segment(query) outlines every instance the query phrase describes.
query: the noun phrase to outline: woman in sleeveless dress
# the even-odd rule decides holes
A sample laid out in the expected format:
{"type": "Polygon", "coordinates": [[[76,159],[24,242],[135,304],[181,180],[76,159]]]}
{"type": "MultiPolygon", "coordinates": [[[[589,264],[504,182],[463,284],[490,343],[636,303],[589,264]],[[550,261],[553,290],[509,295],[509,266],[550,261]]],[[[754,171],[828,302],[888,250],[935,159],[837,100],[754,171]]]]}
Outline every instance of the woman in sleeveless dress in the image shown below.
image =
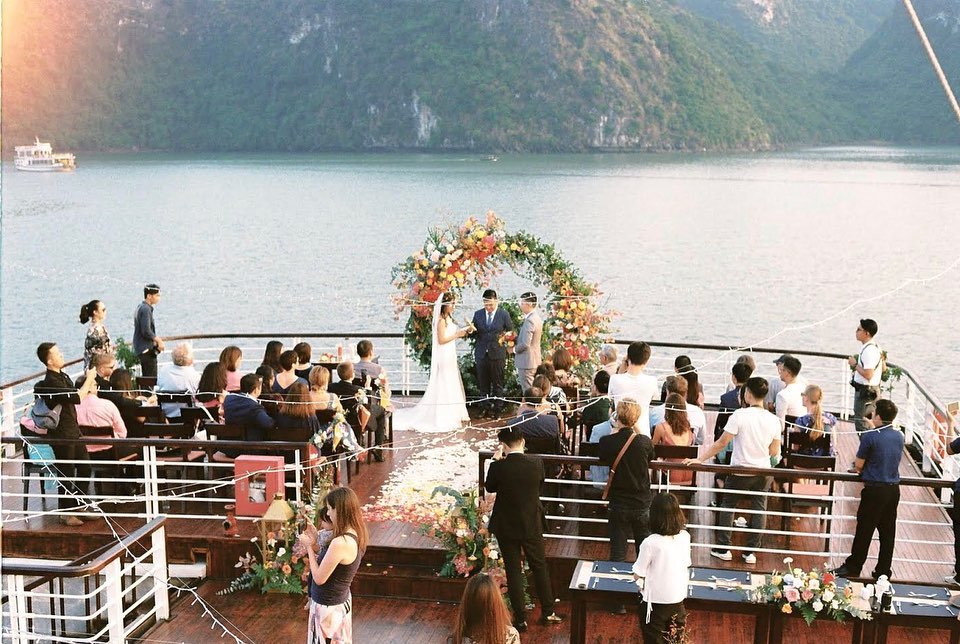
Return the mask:
{"type": "Polygon", "coordinates": [[[368,535],[357,496],[351,489],[342,487],[333,489],[324,500],[329,519],[333,526],[333,538],[320,556],[313,550],[319,535],[312,525],[298,537],[307,551],[310,573],[308,586],[310,598],[307,644],[348,644],[352,643],[352,600],[350,586],[359,567],[368,541],[368,535]]]}
{"type": "Polygon", "coordinates": [[[469,421],[463,385],[457,360],[456,340],[467,336],[474,330],[472,325],[460,330],[452,316],[456,301],[451,293],[446,293],[434,304],[432,354],[429,384],[421,401],[412,408],[395,411],[394,419],[395,429],[412,429],[423,432],[445,432],[459,429],[463,423],[469,421]]]}
{"type": "MultiPolygon", "coordinates": [[[[654,446],[659,444],[689,446],[693,444],[695,437],[688,420],[686,406],[686,401],[680,394],[672,393],[665,399],[665,407],[664,420],[655,427],[652,439],[654,446]]],[[[693,471],[670,470],[669,475],[670,484],[686,485],[692,482],[694,475],[693,471]]],[[[666,459],[671,462],[682,462],[683,459],[666,459]]]]}

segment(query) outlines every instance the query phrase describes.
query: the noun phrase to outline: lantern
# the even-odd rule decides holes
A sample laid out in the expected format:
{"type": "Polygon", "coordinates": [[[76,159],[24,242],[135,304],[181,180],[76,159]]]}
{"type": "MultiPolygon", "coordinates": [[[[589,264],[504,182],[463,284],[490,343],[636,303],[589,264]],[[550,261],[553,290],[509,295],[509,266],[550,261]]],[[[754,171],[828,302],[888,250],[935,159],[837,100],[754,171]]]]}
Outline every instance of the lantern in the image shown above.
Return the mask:
{"type": "Polygon", "coordinates": [[[264,559],[263,564],[267,563],[267,558],[272,549],[267,547],[269,533],[274,533],[278,541],[282,541],[281,533],[285,531],[289,523],[296,516],[286,501],[283,492],[277,492],[260,521],[260,537],[264,559]]]}

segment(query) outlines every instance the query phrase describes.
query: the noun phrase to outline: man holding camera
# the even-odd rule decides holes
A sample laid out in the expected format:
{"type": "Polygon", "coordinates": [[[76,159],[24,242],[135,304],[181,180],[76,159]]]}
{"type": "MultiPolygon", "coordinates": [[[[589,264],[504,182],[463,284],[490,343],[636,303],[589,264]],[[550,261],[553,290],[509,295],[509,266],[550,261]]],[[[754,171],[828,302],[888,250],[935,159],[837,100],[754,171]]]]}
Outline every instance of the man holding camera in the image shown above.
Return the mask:
{"type": "Polygon", "coordinates": [[[862,346],[858,355],[848,357],[849,363],[854,372],[851,383],[855,391],[853,408],[854,420],[858,435],[872,428],[871,423],[866,419],[873,414],[874,403],[879,396],[879,390],[882,374],[882,352],[874,340],[878,327],[877,322],[871,319],[861,319],[856,331],[856,339],[861,342],[862,346]]]}

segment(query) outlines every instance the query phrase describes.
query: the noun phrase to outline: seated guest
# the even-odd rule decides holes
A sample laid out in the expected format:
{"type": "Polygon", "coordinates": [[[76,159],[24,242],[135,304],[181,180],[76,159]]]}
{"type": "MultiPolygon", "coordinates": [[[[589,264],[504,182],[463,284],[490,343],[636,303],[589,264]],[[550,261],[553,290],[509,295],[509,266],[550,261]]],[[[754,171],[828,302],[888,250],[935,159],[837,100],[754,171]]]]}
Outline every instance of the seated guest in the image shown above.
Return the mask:
{"type": "MultiPolygon", "coordinates": [[[[279,404],[278,414],[276,418],[276,429],[303,430],[306,438],[311,438],[321,431],[321,424],[315,412],[315,408],[310,399],[310,394],[308,386],[299,381],[291,385],[283,402],[279,404]]],[[[284,454],[285,463],[294,463],[294,455],[291,451],[284,454]]]]}
{"type": "MultiPolygon", "coordinates": [[[[223,404],[224,419],[227,424],[239,426],[244,430],[244,440],[251,441],[262,441],[267,440],[267,432],[274,427],[275,423],[258,399],[262,390],[261,377],[256,374],[246,374],[241,379],[240,393],[228,395],[223,404]]],[[[234,458],[240,454],[238,450],[224,451],[224,453],[234,458]]]]}
{"type": "Polygon", "coordinates": [[[806,387],[806,382],[799,376],[801,368],[800,360],[791,355],[782,355],[776,363],[780,379],[784,385],[775,398],[775,413],[781,422],[781,426],[785,428],[793,424],[798,417],[806,413],[802,398],[802,394],[806,387]]]}
{"type": "MultiPolygon", "coordinates": [[[[157,392],[162,393],[188,393],[193,394],[197,392],[201,374],[193,367],[194,359],[192,347],[187,341],[179,344],[173,349],[172,356],[173,364],[164,366],[159,372],[157,380],[157,392]]],[[[164,415],[169,419],[180,419],[180,409],[186,406],[186,403],[176,402],[166,402],[161,405],[164,415]]]]}
{"type": "MultiPolygon", "coordinates": [[[[374,458],[379,462],[383,461],[382,452],[379,448],[385,440],[386,414],[385,410],[375,401],[366,397],[361,388],[353,383],[355,375],[353,362],[340,362],[337,368],[339,381],[328,386],[328,391],[338,396],[341,404],[350,420],[352,416],[351,425],[358,421],[357,408],[361,398],[367,399],[363,406],[371,413],[368,423],[373,423],[375,438],[377,449],[372,450],[374,458]]],[[[359,441],[362,437],[357,436],[359,441]]]]}
{"type": "Polygon", "coordinates": [[[520,635],[511,622],[511,616],[498,586],[488,574],[480,573],[470,578],[465,587],[457,619],[455,632],[452,639],[452,644],[520,644],[520,635]]]}
{"type": "Polygon", "coordinates": [[[314,409],[318,411],[326,410],[335,411],[343,411],[340,400],[338,396],[328,392],[328,387],[330,383],[330,372],[326,367],[318,366],[312,369],[308,378],[310,398],[314,405],[314,409]]]}
{"type": "Polygon", "coordinates": [[[109,352],[101,352],[92,355],[90,361],[90,367],[96,370],[96,381],[101,397],[109,400],[110,396],[106,395],[111,388],[110,379],[116,367],[116,360],[114,354],[109,352]]]}
{"type": "MultiPolygon", "coordinates": [[[[749,354],[742,354],[737,358],[736,364],[746,364],[751,374],[756,370],[756,364],[754,358],[749,354]]],[[[735,383],[732,382],[727,385],[727,391],[737,388],[735,383]]]]}
{"type": "Polygon", "coordinates": [[[306,342],[300,342],[295,345],[293,350],[297,355],[297,360],[294,369],[295,374],[299,377],[307,381],[312,367],[311,361],[312,355],[312,348],[310,344],[306,342]]]}
{"type": "Polygon", "coordinates": [[[797,431],[790,432],[791,442],[799,442],[799,447],[793,451],[801,454],[816,456],[830,456],[834,454],[832,437],[834,428],[837,422],[836,417],[822,408],[822,401],[823,393],[819,386],[811,384],[807,386],[802,395],[805,408],[807,413],[796,420],[797,431]]]}
{"type": "MultiPolygon", "coordinates": [[[[704,443],[705,435],[706,418],[703,411],[700,407],[690,403],[688,394],[689,381],[685,378],[679,374],[668,376],[665,380],[664,387],[668,395],[677,393],[686,400],[686,411],[689,424],[695,436],[694,444],[699,445],[704,443]]],[[[649,416],[651,431],[664,420],[666,404],[662,404],[651,408],[649,416]]]]}
{"type": "MultiPolygon", "coordinates": [[[[695,436],[689,422],[687,408],[688,403],[683,396],[677,393],[671,393],[666,398],[664,419],[654,428],[652,439],[654,446],[661,444],[687,446],[693,445],[695,436]]],[[[671,484],[687,485],[692,482],[694,475],[693,471],[669,470],[669,480],[671,484]]],[[[666,459],[671,462],[681,462],[683,459],[666,459]]]]}
{"type": "Polygon", "coordinates": [[[611,376],[616,374],[619,366],[618,359],[618,353],[617,348],[613,345],[607,344],[602,347],[599,356],[599,360],[602,370],[607,372],[611,376]]]}
{"type": "Polygon", "coordinates": [[[283,351],[279,359],[280,370],[276,375],[272,389],[273,392],[285,396],[289,390],[290,386],[296,382],[301,382],[306,385],[307,381],[298,376],[295,371],[295,367],[297,362],[297,354],[294,350],[283,351]]]}
{"type": "Polygon", "coordinates": [[[283,396],[273,391],[273,385],[275,381],[275,374],[273,369],[266,365],[262,365],[256,369],[255,374],[261,376],[262,390],[259,400],[264,406],[271,417],[275,417],[278,412],[278,404],[283,401],[283,396]]]}
{"type": "Polygon", "coordinates": [[[565,393],[557,384],[556,372],[552,364],[547,361],[536,368],[535,377],[541,376],[547,380],[542,379],[532,384],[544,391],[546,400],[551,403],[557,405],[559,409],[566,411],[568,408],[568,400],[565,393]]]}
{"type": "Polygon", "coordinates": [[[608,420],[613,409],[612,402],[607,396],[610,378],[608,371],[600,370],[595,374],[590,392],[590,401],[581,411],[582,425],[587,428],[588,435],[591,428],[608,420]]]}
{"type": "Polygon", "coordinates": [[[279,358],[283,351],[283,343],[275,340],[267,343],[263,357],[262,364],[268,366],[276,373],[280,371],[279,358]]]}
{"type": "Polygon", "coordinates": [[[507,426],[519,426],[524,439],[556,438],[559,442],[559,422],[557,417],[549,413],[549,408],[545,401],[543,391],[535,386],[525,391],[516,417],[508,422],[507,426]]]}
{"type": "Polygon", "coordinates": [[[362,340],[358,343],[356,348],[359,360],[354,366],[354,370],[362,382],[361,386],[369,388],[377,378],[381,375],[383,368],[374,361],[374,345],[368,340],[362,340]],[[371,384],[367,384],[367,377],[371,378],[371,384]]]}
{"type": "Polygon", "coordinates": [[[580,378],[571,372],[574,366],[574,360],[569,351],[564,348],[560,348],[554,352],[551,360],[554,370],[554,382],[560,387],[579,388],[581,384],[580,378]]]}
{"type": "MultiPolygon", "coordinates": [[[[98,396],[98,388],[95,383],[89,394],[76,407],[78,424],[83,427],[93,427],[97,428],[108,427],[113,428],[113,438],[127,438],[127,429],[117,406],[112,402],[98,396]]],[[[88,453],[104,451],[111,449],[109,444],[87,446],[88,453]]],[[[136,449],[126,448],[124,455],[135,452],[136,449]]],[[[78,381],[77,386],[81,388],[83,377],[78,381]]],[[[118,455],[122,451],[118,449],[118,455]]]]}
{"type": "Polygon", "coordinates": [[[197,401],[201,403],[202,407],[208,411],[209,419],[214,422],[222,422],[222,404],[227,392],[227,384],[230,372],[226,370],[221,362],[212,362],[207,364],[202,372],[198,388],[197,401]]]}
{"type": "Polygon", "coordinates": [[[156,395],[147,398],[138,394],[134,387],[132,377],[129,371],[125,369],[114,369],[111,375],[110,382],[109,398],[104,394],[102,397],[114,403],[118,409],[126,427],[129,436],[136,437],[143,437],[143,423],[147,420],[142,411],[142,406],[156,406],[156,395]]]}
{"type": "MultiPolygon", "coordinates": [[[[608,419],[601,423],[594,425],[589,431],[588,443],[599,444],[600,439],[613,433],[616,422],[616,415],[614,410],[608,419]]],[[[609,475],[609,467],[600,465],[590,465],[591,479],[593,486],[599,490],[603,490],[608,479],[609,475]]],[[[629,397],[623,400],[633,401],[629,397]]]]}
{"type": "Polygon", "coordinates": [[[226,390],[231,392],[239,390],[239,384],[241,376],[242,351],[238,346],[231,345],[224,348],[219,357],[219,362],[224,368],[226,372],[226,390]]]}
{"type": "MultiPolygon", "coordinates": [[[[675,374],[681,376],[687,381],[687,392],[685,396],[688,402],[692,405],[698,406],[702,409],[704,405],[704,397],[702,385],[699,382],[699,376],[689,357],[685,355],[679,355],[675,360],[675,374]]],[[[669,392],[666,390],[666,381],[661,390],[661,399],[665,399],[669,392]]]]}

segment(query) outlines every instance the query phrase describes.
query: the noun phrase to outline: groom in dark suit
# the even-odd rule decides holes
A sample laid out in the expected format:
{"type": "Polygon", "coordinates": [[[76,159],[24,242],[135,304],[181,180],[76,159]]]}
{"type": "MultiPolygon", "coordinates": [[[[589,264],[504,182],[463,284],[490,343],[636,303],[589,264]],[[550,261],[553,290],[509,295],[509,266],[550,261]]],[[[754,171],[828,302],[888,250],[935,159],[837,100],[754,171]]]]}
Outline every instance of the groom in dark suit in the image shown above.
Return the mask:
{"type": "Polygon", "coordinates": [[[541,603],[541,625],[560,623],[563,618],[554,612],[554,597],[545,557],[543,530],[546,522],[539,494],[545,478],[542,459],[523,454],[524,440],[520,425],[513,425],[499,430],[498,437],[500,444],[493,456],[484,484],[486,490],[497,495],[489,523],[490,531],[494,533],[501,548],[515,627],[522,632],[526,629],[524,590],[521,551],[534,576],[536,593],[541,603]]]}
{"type": "Polygon", "coordinates": [[[474,355],[481,397],[491,396],[499,399],[482,403],[481,415],[499,417],[503,408],[504,375],[506,363],[506,347],[500,342],[501,334],[515,330],[510,316],[505,310],[498,308],[498,297],[495,290],[489,288],[482,293],[484,308],[475,312],[472,323],[477,330],[477,334],[474,355]]]}

